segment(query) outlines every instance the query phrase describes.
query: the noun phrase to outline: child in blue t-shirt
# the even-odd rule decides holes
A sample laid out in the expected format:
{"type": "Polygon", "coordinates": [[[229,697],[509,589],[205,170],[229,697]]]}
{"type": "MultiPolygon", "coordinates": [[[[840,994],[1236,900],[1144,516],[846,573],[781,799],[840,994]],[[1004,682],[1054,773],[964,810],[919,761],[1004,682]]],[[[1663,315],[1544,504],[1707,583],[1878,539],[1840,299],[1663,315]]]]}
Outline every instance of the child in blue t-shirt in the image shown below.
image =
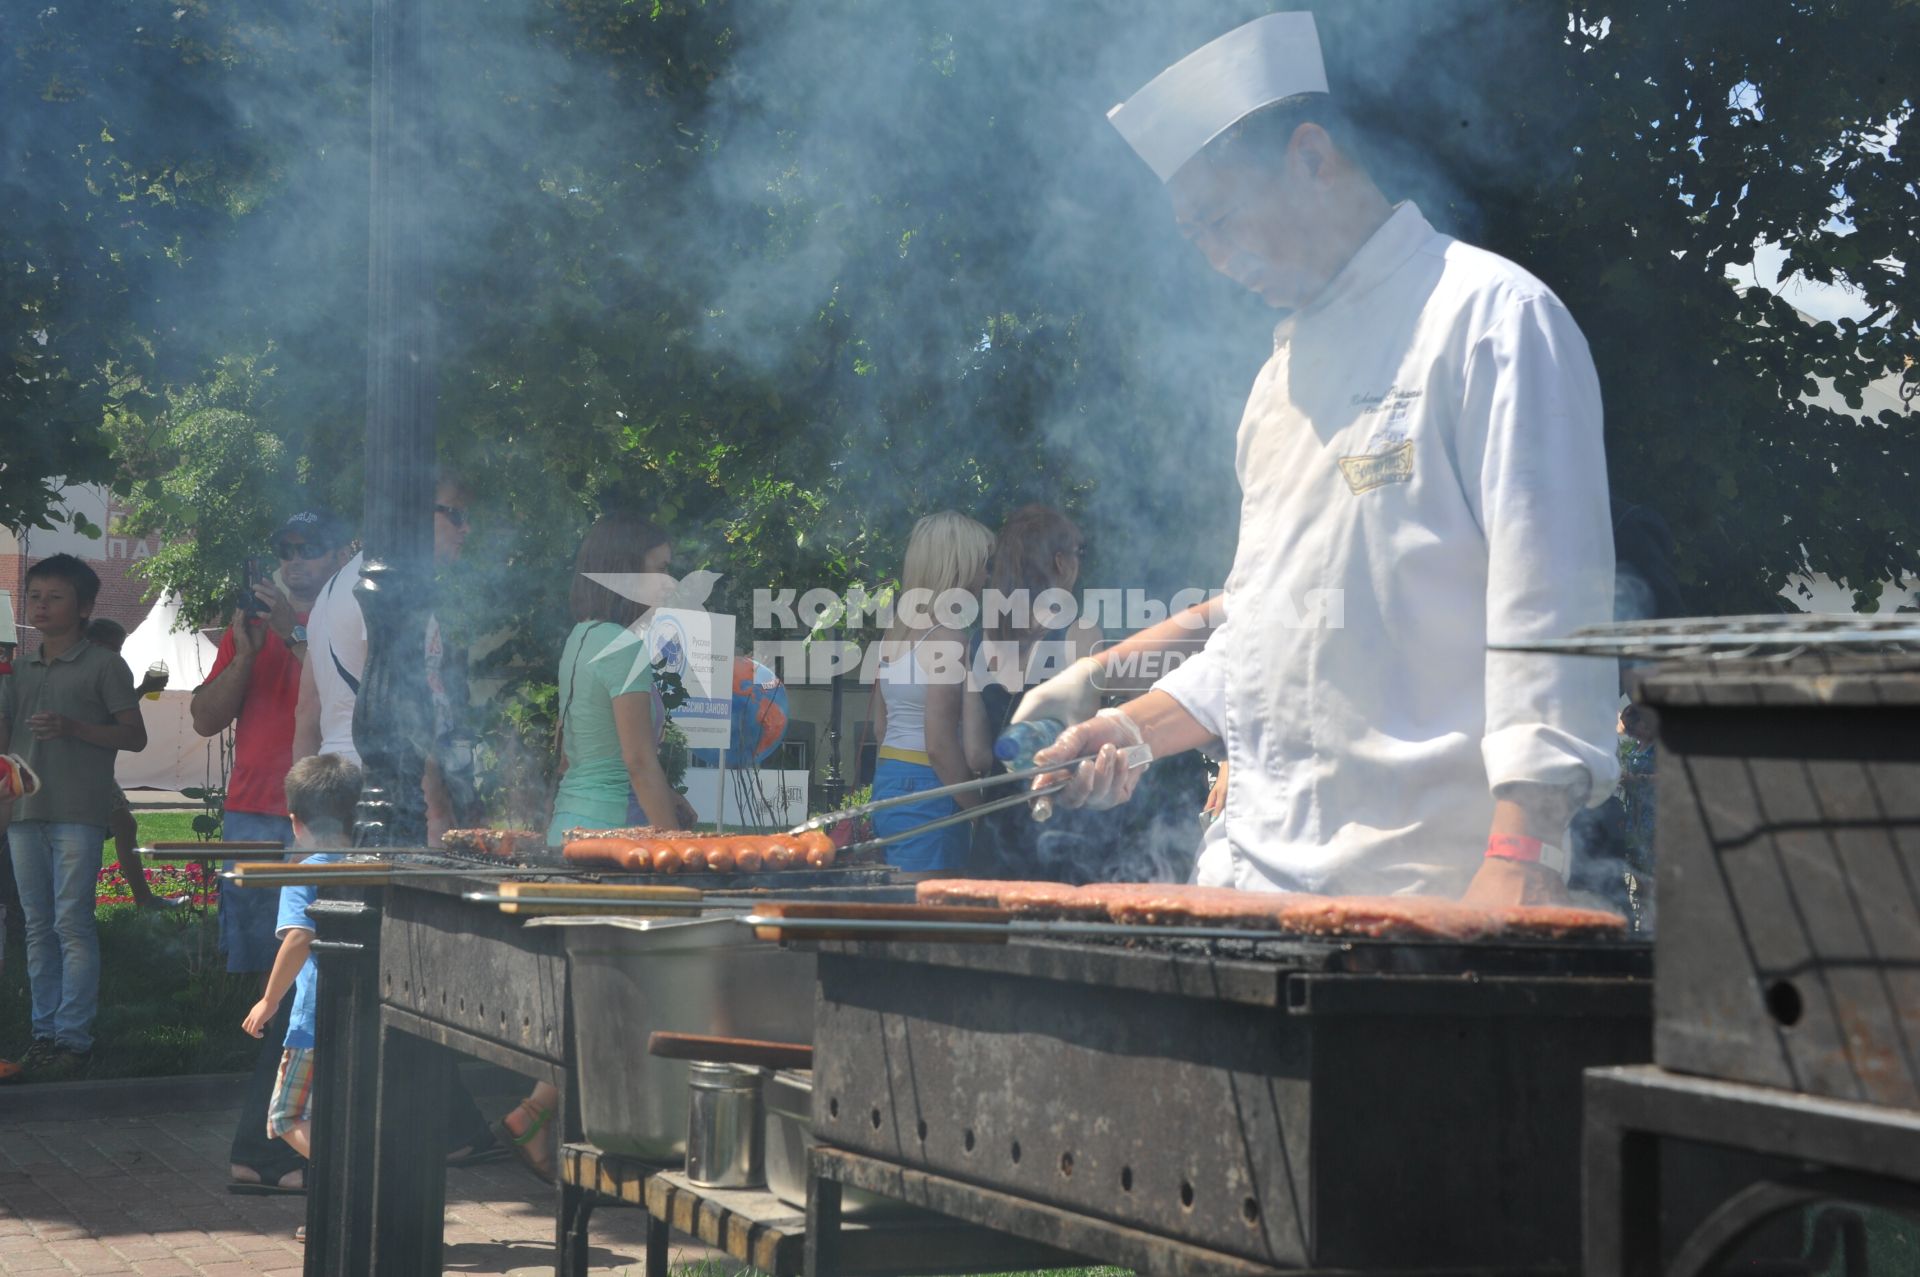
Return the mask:
{"type": "MultiPolygon", "coordinates": [[[[282,941],[262,996],[242,1023],[246,1032],[261,1037],[290,987],[295,994],[282,1059],[267,1117],[267,1138],[282,1138],[303,1157],[310,1157],[312,1078],[317,971],[309,951],[315,933],[307,911],[318,891],[313,885],[281,888],[276,934],[282,941]]],[[[350,847],[355,807],[361,786],[361,769],[341,755],[327,754],[302,759],[289,772],[284,785],[297,847],[318,849],[350,847]]],[[[302,863],[329,863],[343,859],[338,852],[317,850],[302,863]]]]}

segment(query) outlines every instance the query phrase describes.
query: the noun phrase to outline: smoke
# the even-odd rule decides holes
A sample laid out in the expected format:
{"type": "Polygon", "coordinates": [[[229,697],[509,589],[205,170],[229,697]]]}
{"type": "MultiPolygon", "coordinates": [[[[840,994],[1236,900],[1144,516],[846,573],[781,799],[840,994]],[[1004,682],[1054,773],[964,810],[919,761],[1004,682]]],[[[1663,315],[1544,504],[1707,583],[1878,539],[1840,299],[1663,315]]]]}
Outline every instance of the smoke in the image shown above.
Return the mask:
{"type": "MultiPolygon", "coordinates": [[[[860,482],[840,496],[883,533],[869,566],[884,574],[915,515],[954,504],[990,523],[1028,500],[1071,507],[1100,551],[1084,584],[1172,590],[1220,584],[1234,550],[1232,437],[1248,387],[1267,354],[1273,313],[1212,272],[1174,229],[1163,190],[1107,123],[1104,112],[1195,46],[1278,6],[1270,0],[1094,0],[1068,5],[739,2],[696,5],[479,1],[436,7],[427,43],[436,78],[438,171],[408,176],[433,225],[428,249],[440,292],[441,436],[514,536],[476,535],[480,557],[562,560],[595,504],[632,495],[662,514],[682,541],[749,512],[740,491],[669,492],[648,481],[659,423],[698,421],[720,442],[763,450],[767,475],[818,481],[832,457],[860,482]],[[562,431],[583,445],[565,456],[542,444],[562,431]]],[[[130,303],[160,341],[165,379],[192,381],[209,352],[273,348],[283,393],[279,427],[317,451],[306,482],[343,510],[358,504],[359,456],[333,447],[363,415],[366,300],[368,17],[361,5],[186,6],[131,36],[117,15],[48,10],[84,46],[138,45],[128,74],[90,78],[85,113],[113,123],[125,152],[186,154],[218,178],[223,207],[202,208],[190,261],[155,250],[130,303]]],[[[1406,143],[1394,151],[1397,181],[1443,225],[1462,221],[1448,166],[1541,168],[1533,139],[1490,127],[1487,49],[1518,48],[1538,33],[1484,1],[1356,0],[1316,8],[1335,90],[1406,143]],[[1428,135],[1442,113],[1450,131],[1444,155],[1428,135]]],[[[746,587],[821,584],[743,579],[717,542],[710,565],[746,587]]],[[[815,540],[849,530],[830,508],[815,540]]]]}
{"type": "MultiPolygon", "coordinates": [[[[1072,4],[784,0],[697,4],[475,0],[434,7],[437,171],[408,176],[433,225],[428,251],[439,289],[442,449],[481,480],[459,598],[481,627],[524,616],[529,650],[556,649],[568,561],[595,506],[633,498],[674,532],[678,571],[706,565],[741,589],[838,583],[755,579],[730,562],[753,539],[730,528],[757,508],[744,483],[669,490],[659,473],[688,474],[680,450],[733,449],[769,480],[846,481],[835,499],[879,535],[857,549],[865,570],[888,574],[915,516],[951,504],[989,523],[1031,500],[1072,508],[1095,550],[1080,584],[1171,594],[1224,581],[1238,525],[1232,439],[1249,386],[1269,352],[1273,313],[1210,270],[1175,230],[1163,189],[1106,122],[1105,112],[1187,51],[1278,6],[1270,0],[1087,0],[1072,4]]],[[[363,415],[367,260],[367,12],[365,6],[273,0],[255,7],[189,6],[160,22],[175,54],[91,82],[87,108],[151,151],[184,150],[224,176],[224,207],[203,207],[191,261],[156,250],[131,303],[170,352],[275,348],[286,433],[316,443],[308,484],[343,511],[359,504],[359,452],[338,447],[363,415]]],[[[1465,206],[1456,172],[1551,170],[1552,102],[1499,129],[1488,68],[1538,42],[1537,22],[1486,1],[1348,0],[1316,6],[1335,92],[1394,144],[1389,194],[1412,194],[1442,228],[1473,232],[1486,211],[1465,206]]],[[[797,532],[832,545],[859,530],[831,505],[797,532]]],[[[104,43],[119,10],[77,18],[82,42],[104,43]]],[[[200,370],[176,361],[162,374],[188,381],[200,370]]]]}

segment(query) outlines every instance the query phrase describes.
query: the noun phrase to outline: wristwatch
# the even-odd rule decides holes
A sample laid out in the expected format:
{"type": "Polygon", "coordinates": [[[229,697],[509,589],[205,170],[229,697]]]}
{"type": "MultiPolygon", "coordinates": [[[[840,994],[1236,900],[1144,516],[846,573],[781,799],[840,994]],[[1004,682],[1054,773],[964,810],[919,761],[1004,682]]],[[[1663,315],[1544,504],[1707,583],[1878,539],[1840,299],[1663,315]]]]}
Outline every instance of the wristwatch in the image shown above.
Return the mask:
{"type": "Polygon", "coordinates": [[[296,623],[291,628],[288,641],[291,644],[306,644],[308,640],[308,633],[304,624],[296,623]]]}

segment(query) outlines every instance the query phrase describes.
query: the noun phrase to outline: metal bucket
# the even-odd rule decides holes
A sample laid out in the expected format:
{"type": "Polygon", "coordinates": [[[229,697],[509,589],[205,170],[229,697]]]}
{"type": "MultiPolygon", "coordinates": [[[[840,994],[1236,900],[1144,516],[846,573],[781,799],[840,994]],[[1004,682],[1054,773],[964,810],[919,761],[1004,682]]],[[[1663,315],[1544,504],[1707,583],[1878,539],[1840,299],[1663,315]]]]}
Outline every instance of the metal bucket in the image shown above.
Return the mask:
{"type": "Polygon", "coordinates": [[[812,1042],[815,956],[757,941],[728,915],[683,919],[564,917],[534,919],[527,925],[565,927],[583,1130],[589,1140],[607,1152],[664,1160],[688,1151],[689,1064],[650,1056],[645,1046],[649,1032],[664,1031],[808,1043],[812,1042]]]}

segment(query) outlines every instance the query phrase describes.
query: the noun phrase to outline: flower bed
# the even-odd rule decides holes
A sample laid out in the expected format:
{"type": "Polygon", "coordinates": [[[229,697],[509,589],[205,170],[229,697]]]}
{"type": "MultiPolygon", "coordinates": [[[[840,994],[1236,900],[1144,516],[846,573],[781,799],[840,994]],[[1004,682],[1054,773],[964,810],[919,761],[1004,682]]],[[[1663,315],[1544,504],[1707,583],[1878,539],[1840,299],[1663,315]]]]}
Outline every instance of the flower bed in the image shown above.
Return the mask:
{"type": "MultiPolygon", "coordinates": [[[[156,897],[188,897],[196,907],[209,908],[217,904],[219,885],[217,875],[207,876],[198,862],[180,862],[159,867],[145,866],[143,874],[148,886],[156,897]]],[[[134,900],[120,867],[115,863],[101,868],[97,874],[96,907],[131,904],[134,900]]]]}

